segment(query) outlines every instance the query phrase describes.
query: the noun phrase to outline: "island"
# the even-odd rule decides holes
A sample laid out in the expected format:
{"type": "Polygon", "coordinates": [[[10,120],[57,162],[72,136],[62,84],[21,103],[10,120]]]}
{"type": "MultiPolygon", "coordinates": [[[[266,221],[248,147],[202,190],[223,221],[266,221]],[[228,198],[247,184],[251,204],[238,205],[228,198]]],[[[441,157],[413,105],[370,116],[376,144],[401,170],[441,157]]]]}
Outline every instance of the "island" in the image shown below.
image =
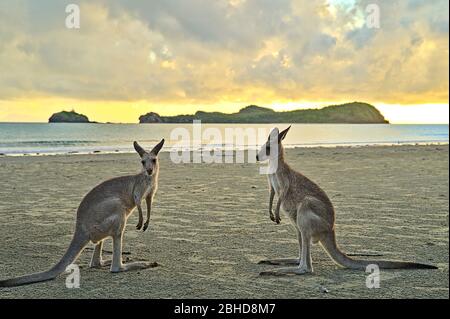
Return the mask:
{"type": "Polygon", "coordinates": [[[291,111],[277,112],[271,109],[254,105],[247,106],[236,113],[209,112],[199,111],[192,115],[161,116],[155,112],[151,112],[141,116],[138,121],[142,124],[151,123],[190,123],[194,120],[200,120],[204,123],[332,123],[355,124],[387,124],[389,123],[379,111],[371,104],[360,102],[352,102],[338,105],[333,105],[318,109],[304,109],[291,111]]]}
{"type": "Polygon", "coordinates": [[[79,114],[73,110],[71,111],[64,111],[57,113],[53,114],[49,119],[49,123],[94,123],[89,121],[88,117],[82,114],[79,114]]]}

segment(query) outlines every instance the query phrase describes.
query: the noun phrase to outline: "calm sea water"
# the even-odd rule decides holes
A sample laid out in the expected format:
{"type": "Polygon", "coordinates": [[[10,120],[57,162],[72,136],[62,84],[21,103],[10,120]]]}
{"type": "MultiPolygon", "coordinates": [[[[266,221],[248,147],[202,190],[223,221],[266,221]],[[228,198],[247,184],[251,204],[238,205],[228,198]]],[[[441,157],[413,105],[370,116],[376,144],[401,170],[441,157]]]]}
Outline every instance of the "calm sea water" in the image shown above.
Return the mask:
{"type": "MultiPolygon", "coordinates": [[[[70,124],[0,123],[0,154],[13,155],[34,154],[111,152],[132,152],[132,142],[136,140],[149,147],[157,142],[162,138],[166,139],[165,151],[173,148],[182,149],[191,149],[202,148],[206,149],[227,148],[245,149],[254,148],[265,139],[270,129],[276,126],[284,128],[284,124],[273,125],[259,124],[202,124],[201,131],[194,130],[192,124],[150,124],[146,125],[132,124],[70,124]],[[239,134],[238,129],[248,129],[255,134],[256,140],[247,138],[241,143],[233,143],[225,139],[228,130],[232,129],[233,134],[239,134]],[[216,134],[213,138],[209,134],[216,134]],[[221,136],[223,141],[217,140],[221,136]]],[[[372,145],[385,144],[448,143],[449,139],[449,125],[359,125],[337,124],[294,124],[285,141],[286,147],[306,146],[372,145]]]]}

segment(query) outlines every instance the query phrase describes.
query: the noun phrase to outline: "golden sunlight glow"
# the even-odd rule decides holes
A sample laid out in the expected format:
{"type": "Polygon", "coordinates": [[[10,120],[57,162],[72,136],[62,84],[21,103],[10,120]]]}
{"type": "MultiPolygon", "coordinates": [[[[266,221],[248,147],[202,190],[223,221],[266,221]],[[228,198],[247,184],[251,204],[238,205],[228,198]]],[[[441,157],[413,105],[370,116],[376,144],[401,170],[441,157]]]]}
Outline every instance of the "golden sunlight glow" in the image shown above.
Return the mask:
{"type": "MultiPolygon", "coordinates": [[[[199,106],[195,104],[170,104],[166,103],[156,104],[145,101],[128,102],[92,101],[82,101],[66,99],[41,98],[43,99],[6,101],[0,101],[0,108],[5,111],[0,112],[0,122],[47,122],[51,114],[64,110],[69,111],[73,109],[78,112],[87,115],[91,121],[121,123],[137,123],[140,115],[150,112],[156,112],[164,116],[183,114],[192,114],[199,110],[210,111],[218,111],[226,113],[236,112],[250,103],[230,103],[224,102],[199,106]]],[[[393,124],[449,124],[449,104],[433,104],[409,105],[374,103],[375,107],[393,124]]],[[[271,108],[277,111],[286,111],[311,108],[319,108],[335,104],[345,103],[346,101],[331,102],[333,101],[321,102],[298,101],[300,102],[258,103],[258,105],[271,108]]]]}
{"type": "Polygon", "coordinates": [[[81,28],[73,30],[62,25],[64,9],[62,4],[35,5],[33,0],[26,0],[0,7],[0,122],[46,122],[53,113],[72,109],[88,116],[92,122],[137,123],[140,115],[153,111],[162,115],[194,114],[198,110],[231,113],[251,104],[281,111],[321,107],[357,101],[373,104],[392,123],[448,123],[449,109],[449,69],[448,6],[447,1],[413,3],[384,1],[379,4],[382,14],[381,28],[368,28],[366,2],[354,0],[324,0],[254,1],[238,0],[216,1],[180,1],[176,6],[166,1],[80,1],[82,16],[81,28]],[[406,20],[388,12],[402,12],[406,20]]]}
{"type": "Polygon", "coordinates": [[[430,123],[435,124],[449,124],[449,104],[432,104],[410,105],[375,104],[378,110],[393,124],[419,124],[423,123],[426,124],[430,123]]]}

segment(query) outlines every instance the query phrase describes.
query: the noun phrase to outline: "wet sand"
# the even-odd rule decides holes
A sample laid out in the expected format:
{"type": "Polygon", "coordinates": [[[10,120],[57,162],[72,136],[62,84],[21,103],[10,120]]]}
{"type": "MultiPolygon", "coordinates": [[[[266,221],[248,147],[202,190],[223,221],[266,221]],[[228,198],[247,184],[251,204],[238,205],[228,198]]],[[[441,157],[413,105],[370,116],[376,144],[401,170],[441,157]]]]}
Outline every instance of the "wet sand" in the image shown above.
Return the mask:
{"type": "MultiPolygon", "coordinates": [[[[258,272],[274,267],[256,264],[260,259],[271,257],[295,257],[297,253],[297,240],[292,226],[284,218],[279,226],[271,222],[268,216],[268,189],[266,177],[258,173],[258,166],[254,164],[173,164],[166,153],[161,155],[160,188],[154,205],[151,226],[145,233],[136,230],[137,214],[133,214],[129,220],[124,241],[124,259],[157,261],[160,267],[136,272],[110,274],[108,269],[88,269],[92,245],[81,256],[77,262],[81,268],[81,288],[66,289],[64,273],[53,281],[23,287],[0,289],[0,298],[449,298],[448,280],[449,210],[448,146],[381,146],[353,148],[300,148],[288,150],[287,159],[291,165],[319,184],[328,194],[336,209],[336,226],[338,242],[345,252],[383,255],[375,258],[404,260],[431,263],[438,266],[439,270],[409,270],[381,271],[380,289],[367,289],[365,272],[343,269],[335,265],[319,245],[313,246],[314,275],[283,277],[259,277],[258,272]]],[[[71,240],[76,210],[84,194],[101,181],[112,177],[135,173],[141,168],[135,154],[81,155],[30,157],[0,157],[0,279],[47,269],[59,260],[71,240]]],[[[107,240],[105,250],[111,250],[111,241],[107,240]]],[[[112,256],[105,253],[106,260],[112,256]]]]}

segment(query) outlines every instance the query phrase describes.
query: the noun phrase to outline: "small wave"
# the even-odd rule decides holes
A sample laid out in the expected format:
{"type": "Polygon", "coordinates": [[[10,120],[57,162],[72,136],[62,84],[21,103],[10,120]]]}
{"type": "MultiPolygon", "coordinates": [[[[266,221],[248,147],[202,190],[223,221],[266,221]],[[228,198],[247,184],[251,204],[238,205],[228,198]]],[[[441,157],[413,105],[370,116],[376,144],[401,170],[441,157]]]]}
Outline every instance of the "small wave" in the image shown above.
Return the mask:
{"type": "Polygon", "coordinates": [[[444,137],[448,138],[449,136],[449,134],[447,133],[430,133],[426,134],[423,134],[423,136],[427,136],[440,137],[444,137]]]}
{"type": "Polygon", "coordinates": [[[0,147],[9,147],[30,146],[67,146],[88,145],[92,145],[102,143],[99,141],[95,141],[75,140],[58,140],[54,141],[20,141],[4,142],[0,142],[0,147]]]}

